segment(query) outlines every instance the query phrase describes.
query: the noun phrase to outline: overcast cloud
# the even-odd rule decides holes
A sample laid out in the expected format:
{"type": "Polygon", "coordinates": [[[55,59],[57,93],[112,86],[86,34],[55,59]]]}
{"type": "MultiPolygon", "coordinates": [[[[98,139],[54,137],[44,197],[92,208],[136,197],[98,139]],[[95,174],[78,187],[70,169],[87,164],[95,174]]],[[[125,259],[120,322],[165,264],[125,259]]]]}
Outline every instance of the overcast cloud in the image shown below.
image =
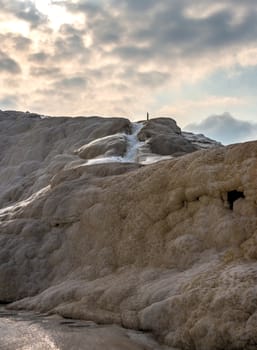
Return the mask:
{"type": "Polygon", "coordinates": [[[6,72],[12,74],[19,74],[21,71],[21,69],[18,63],[13,59],[7,55],[7,54],[0,50],[0,72],[6,72]]]}
{"type": "Polygon", "coordinates": [[[5,14],[10,15],[17,18],[18,19],[23,20],[27,22],[31,25],[31,28],[35,28],[44,23],[47,21],[47,16],[44,15],[38,11],[33,1],[25,0],[26,1],[11,0],[13,1],[7,0],[0,0],[0,2],[1,14],[5,14]]]}
{"type": "Polygon", "coordinates": [[[221,114],[227,110],[245,120],[254,120],[257,110],[255,99],[255,91],[251,90],[243,78],[244,72],[250,67],[257,72],[257,7],[255,1],[226,0],[222,1],[200,0],[168,0],[161,2],[150,0],[97,0],[49,1],[49,5],[43,1],[0,0],[0,30],[1,34],[0,71],[2,84],[0,88],[0,108],[9,108],[13,100],[13,107],[48,114],[59,115],[63,114],[82,115],[98,114],[119,116],[124,115],[140,120],[147,110],[156,115],[163,115],[170,111],[174,118],[179,117],[179,123],[182,127],[191,121],[196,122],[212,114],[221,114]],[[232,77],[240,73],[242,77],[232,89],[229,85],[232,77]],[[213,77],[217,72],[222,72],[220,80],[216,82],[213,77]],[[10,96],[18,96],[14,101],[10,96]],[[240,91],[245,92],[239,96],[240,91]]]}
{"type": "Polygon", "coordinates": [[[228,144],[251,140],[252,139],[257,139],[257,123],[250,122],[239,120],[235,118],[228,113],[225,113],[221,115],[214,115],[210,116],[199,123],[193,123],[186,126],[186,130],[191,131],[198,133],[202,133],[216,140],[220,141],[224,144],[228,144]]]}

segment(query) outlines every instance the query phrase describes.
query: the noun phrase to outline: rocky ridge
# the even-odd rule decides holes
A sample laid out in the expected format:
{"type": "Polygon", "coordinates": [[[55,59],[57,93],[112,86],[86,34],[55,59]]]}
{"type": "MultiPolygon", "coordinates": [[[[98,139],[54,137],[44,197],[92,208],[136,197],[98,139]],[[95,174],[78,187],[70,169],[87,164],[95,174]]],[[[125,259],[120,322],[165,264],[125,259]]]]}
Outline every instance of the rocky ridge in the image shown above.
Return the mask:
{"type": "Polygon", "coordinates": [[[257,190],[255,182],[257,174],[257,141],[224,147],[204,137],[182,132],[172,119],[157,118],[135,130],[128,120],[120,118],[44,118],[11,112],[0,112],[1,150],[0,176],[1,180],[0,241],[0,301],[13,302],[10,307],[51,312],[101,323],[115,323],[131,329],[150,331],[163,343],[181,349],[237,349],[254,350],[257,344],[256,326],[257,318],[256,285],[257,277],[256,251],[257,231],[257,190]],[[152,161],[166,159],[160,162],[144,165],[152,156],[152,161]],[[212,147],[206,150],[198,150],[207,145],[212,147]]]}

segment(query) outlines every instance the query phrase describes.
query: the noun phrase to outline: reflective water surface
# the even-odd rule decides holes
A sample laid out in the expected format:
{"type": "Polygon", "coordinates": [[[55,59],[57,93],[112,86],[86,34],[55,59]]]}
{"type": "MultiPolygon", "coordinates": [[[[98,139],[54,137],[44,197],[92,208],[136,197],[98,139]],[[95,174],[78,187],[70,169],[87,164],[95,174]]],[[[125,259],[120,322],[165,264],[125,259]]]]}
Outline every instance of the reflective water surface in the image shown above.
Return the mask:
{"type": "Polygon", "coordinates": [[[148,350],[171,349],[167,347],[158,345],[154,339],[150,335],[135,331],[128,330],[114,325],[98,325],[93,322],[79,320],[65,319],[57,315],[43,315],[30,312],[6,310],[2,305],[0,308],[0,350],[85,350],[140,350],[148,350]]]}

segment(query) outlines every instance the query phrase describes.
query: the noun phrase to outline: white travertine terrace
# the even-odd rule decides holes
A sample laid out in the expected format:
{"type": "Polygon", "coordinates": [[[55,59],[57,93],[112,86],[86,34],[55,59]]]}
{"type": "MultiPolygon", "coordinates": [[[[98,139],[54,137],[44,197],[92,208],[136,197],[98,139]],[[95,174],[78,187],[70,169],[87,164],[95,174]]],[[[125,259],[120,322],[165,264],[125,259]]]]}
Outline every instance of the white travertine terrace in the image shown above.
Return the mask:
{"type": "MultiPolygon", "coordinates": [[[[51,312],[101,323],[115,323],[131,329],[150,331],[163,343],[176,348],[197,350],[234,349],[254,350],[257,345],[257,248],[257,141],[229,146],[200,150],[180,138],[179,129],[174,137],[182,148],[191,152],[178,151],[177,145],[167,144],[174,134],[164,134],[164,146],[158,134],[158,119],[139,131],[140,141],[163,153],[170,149],[176,150],[171,159],[144,166],[134,162],[119,162],[88,165],[86,158],[79,158],[79,149],[92,141],[110,135],[131,133],[131,124],[127,119],[77,118],[41,118],[1,112],[0,117],[1,147],[0,175],[1,179],[0,245],[0,300],[13,302],[10,307],[51,312]]],[[[168,126],[161,120],[160,134],[168,126]]]]}

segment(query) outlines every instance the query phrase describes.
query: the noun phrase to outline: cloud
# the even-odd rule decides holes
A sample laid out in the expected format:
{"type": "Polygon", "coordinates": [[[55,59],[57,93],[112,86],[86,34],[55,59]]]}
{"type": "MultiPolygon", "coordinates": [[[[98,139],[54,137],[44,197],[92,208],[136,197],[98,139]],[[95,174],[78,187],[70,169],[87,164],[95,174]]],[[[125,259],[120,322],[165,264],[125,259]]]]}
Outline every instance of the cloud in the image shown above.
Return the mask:
{"type": "MultiPolygon", "coordinates": [[[[163,9],[155,14],[148,22],[147,31],[145,26],[136,25],[132,35],[135,42],[145,44],[142,48],[141,51],[145,61],[149,61],[153,57],[167,64],[167,57],[173,59],[185,60],[184,64],[198,65],[195,59],[201,61],[200,57],[205,57],[210,55],[222,64],[224,59],[223,54],[227,55],[229,48],[234,55],[237,49],[236,45],[246,43],[255,42],[254,36],[257,34],[257,28],[255,19],[256,11],[249,13],[241,22],[236,25],[232,25],[234,17],[233,8],[229,6],[226,8],[211,14],[205,18],[192,18],[186,15],[186,9],[185,2],[178,4],[175,0],[175,5],[169,2],[163,9]]],[[[119,51],[124,55],[124,49],[119,51]]],[[[137,57],[141,57],[137,53],[137,57]]]]}
{"type": "Polygon", "coordinates": [[[10,48],[14,48],[13,49],[21,52],[25,50],[29,50],[32,43],[32,40],[29,38],[19,34],[10,33],[0,34],[0,38],[2,50],[5,46],[9,52],[10,48]]]}
{"type": "Polygon", "coordinates": [[[101,59],[118,60],[121,64],[136,68],[139,73],[146,65],[153,66],[151,70],[170,71],[174,72],[176,83],[184,82],[188,79],[200,79],[219,68],[232,66],[246,60],[246,52],[243,56],[240,48],[244,46],[250,48],[256,46],[257,24],[256,19],[257,9],[253,2],[247,1],[242,4],[236,0],[218,1],[202,0],[189,2],[188,0],[167,0],[163,3],[150,0],[120,0],[100,1],[96,3],[92,1],[81,0],[72,2],[66,1],[61,2],[68,10],[85,15],[85,30],[90,34],[92,41],[90,51],[92,55],[97,54],[101,59]]]}
{"type": "Polygon", "coordinates": [[[47,17],[38,11],[33,1],[25,0],[26,1],[11,0],[13,1],[7,0],[0,0],[1,13],[7,13],[5,14],[11,15],[19,19],[29,23],[31,26],[31,28],[35,28],[47,22],[47,17]]]}
{"type": "Polygon", "coordinates": [[[16,74],[21,73],[21,69],[18,63],[13,59],[6,54],[4,52],[0,51],[0,73],[3,72],[7,72],[12,74],[16,74]]]}
{"type": "Polygon", "coordinates": [[[123,70],[119,75],[120,79],[124,82],[128,80],[133,81],[133,84],[143,86],[147,88],[151,89],[155,87],[162,86],[167,81],[169,77],[169,73],[168,72],[164,73],[162,73],[158,71],[153,71],[149,70],[144,72],[138,72],[132,68],[130,66],[130,68],[123,70]]]}
{"type": "Polygon", "coordinates": [[[46,62],[49,56],[46,52],[42,51],[40,51],[29,55],[29,60],[37,63],[42,63],[46,62]]]}
{"type": "Polygon", "coordinates": [[[88,59],[91,53],[85,46],[84,39],[84,35],[86,35],[86,31],[77,29],[74,26],[65,24],[61,26],[60,30],[54,40],[54,57],[64,61],[70,59],[70,58],[79,59],[83,56],[84,62],[88,59]]]}
{"type": "Polygon", "coordinates": [[[29,38],[25,37],[21,35],[13,35],[9,34],[10,38],[13,42],[14,46],[16,50],[21,51],[27,50],[29,49],[32,42],[33,41],[29,38]]]}
{"type": "Polygon", "coordinates": [[[60,68],[56,67],[48,67],[42,66],[38,66],[36,67],[31,67],[30,72],[31,75],[36,77],[40,77],[40,76],[48,78],[53,77],[55,77],[61,74],[60,68]]]}
{"type": "Polygon", "coordinates": [[[155,0],[139,0],[141,1],[135,0],[114,0],[112,1],[113,5],[114,5],[123,7],[126,11],[128,10],[134,13],[135,12],[145,13],[145,11],[153,10],[154,7],[159,5],[159,3],[155,0]]]}
{"type": "Polygon", "coordinates": [[[0,99],[0,109],[13,109],[17,107],[18,100],[17,96],[11,95],[7,95],[0,99]]]}
{"type": "Polygon", "coordinates": [[[115,44],[119,44],[122,37],[123,37],[125,28],[124,28],[122,19],[114,15],[112,9],[104,6],[99,6],[99,4],[95,4],[85,1],[80,1],[76,3],[65,2],[67,9],[73,12],[82,14],[85,16],[87,25],[87,30],[90,34],[93,40],[96,45],[115,44]]]}
{"type": "Polygon", "coordinates": [[[214,115],[210,116],[199,123],[193,123],[186,126],[185,129],[186,130],[199,133],[202,133],[223,143],[226,144],[241,142],[249,140],[257,139],[257,123],[246,121],[240,120],[235,118],[228,113],[226,113],[219,115],[214,115]]]}
{"type": "Polygon", "coordinates": [[[55,87],[61,89],[74,89],[85,88],[87,85],[87,81],[86,79],[79,76],[73,76],[75,77],[65,78],[60,80],[55,83],[55,87]]]}

